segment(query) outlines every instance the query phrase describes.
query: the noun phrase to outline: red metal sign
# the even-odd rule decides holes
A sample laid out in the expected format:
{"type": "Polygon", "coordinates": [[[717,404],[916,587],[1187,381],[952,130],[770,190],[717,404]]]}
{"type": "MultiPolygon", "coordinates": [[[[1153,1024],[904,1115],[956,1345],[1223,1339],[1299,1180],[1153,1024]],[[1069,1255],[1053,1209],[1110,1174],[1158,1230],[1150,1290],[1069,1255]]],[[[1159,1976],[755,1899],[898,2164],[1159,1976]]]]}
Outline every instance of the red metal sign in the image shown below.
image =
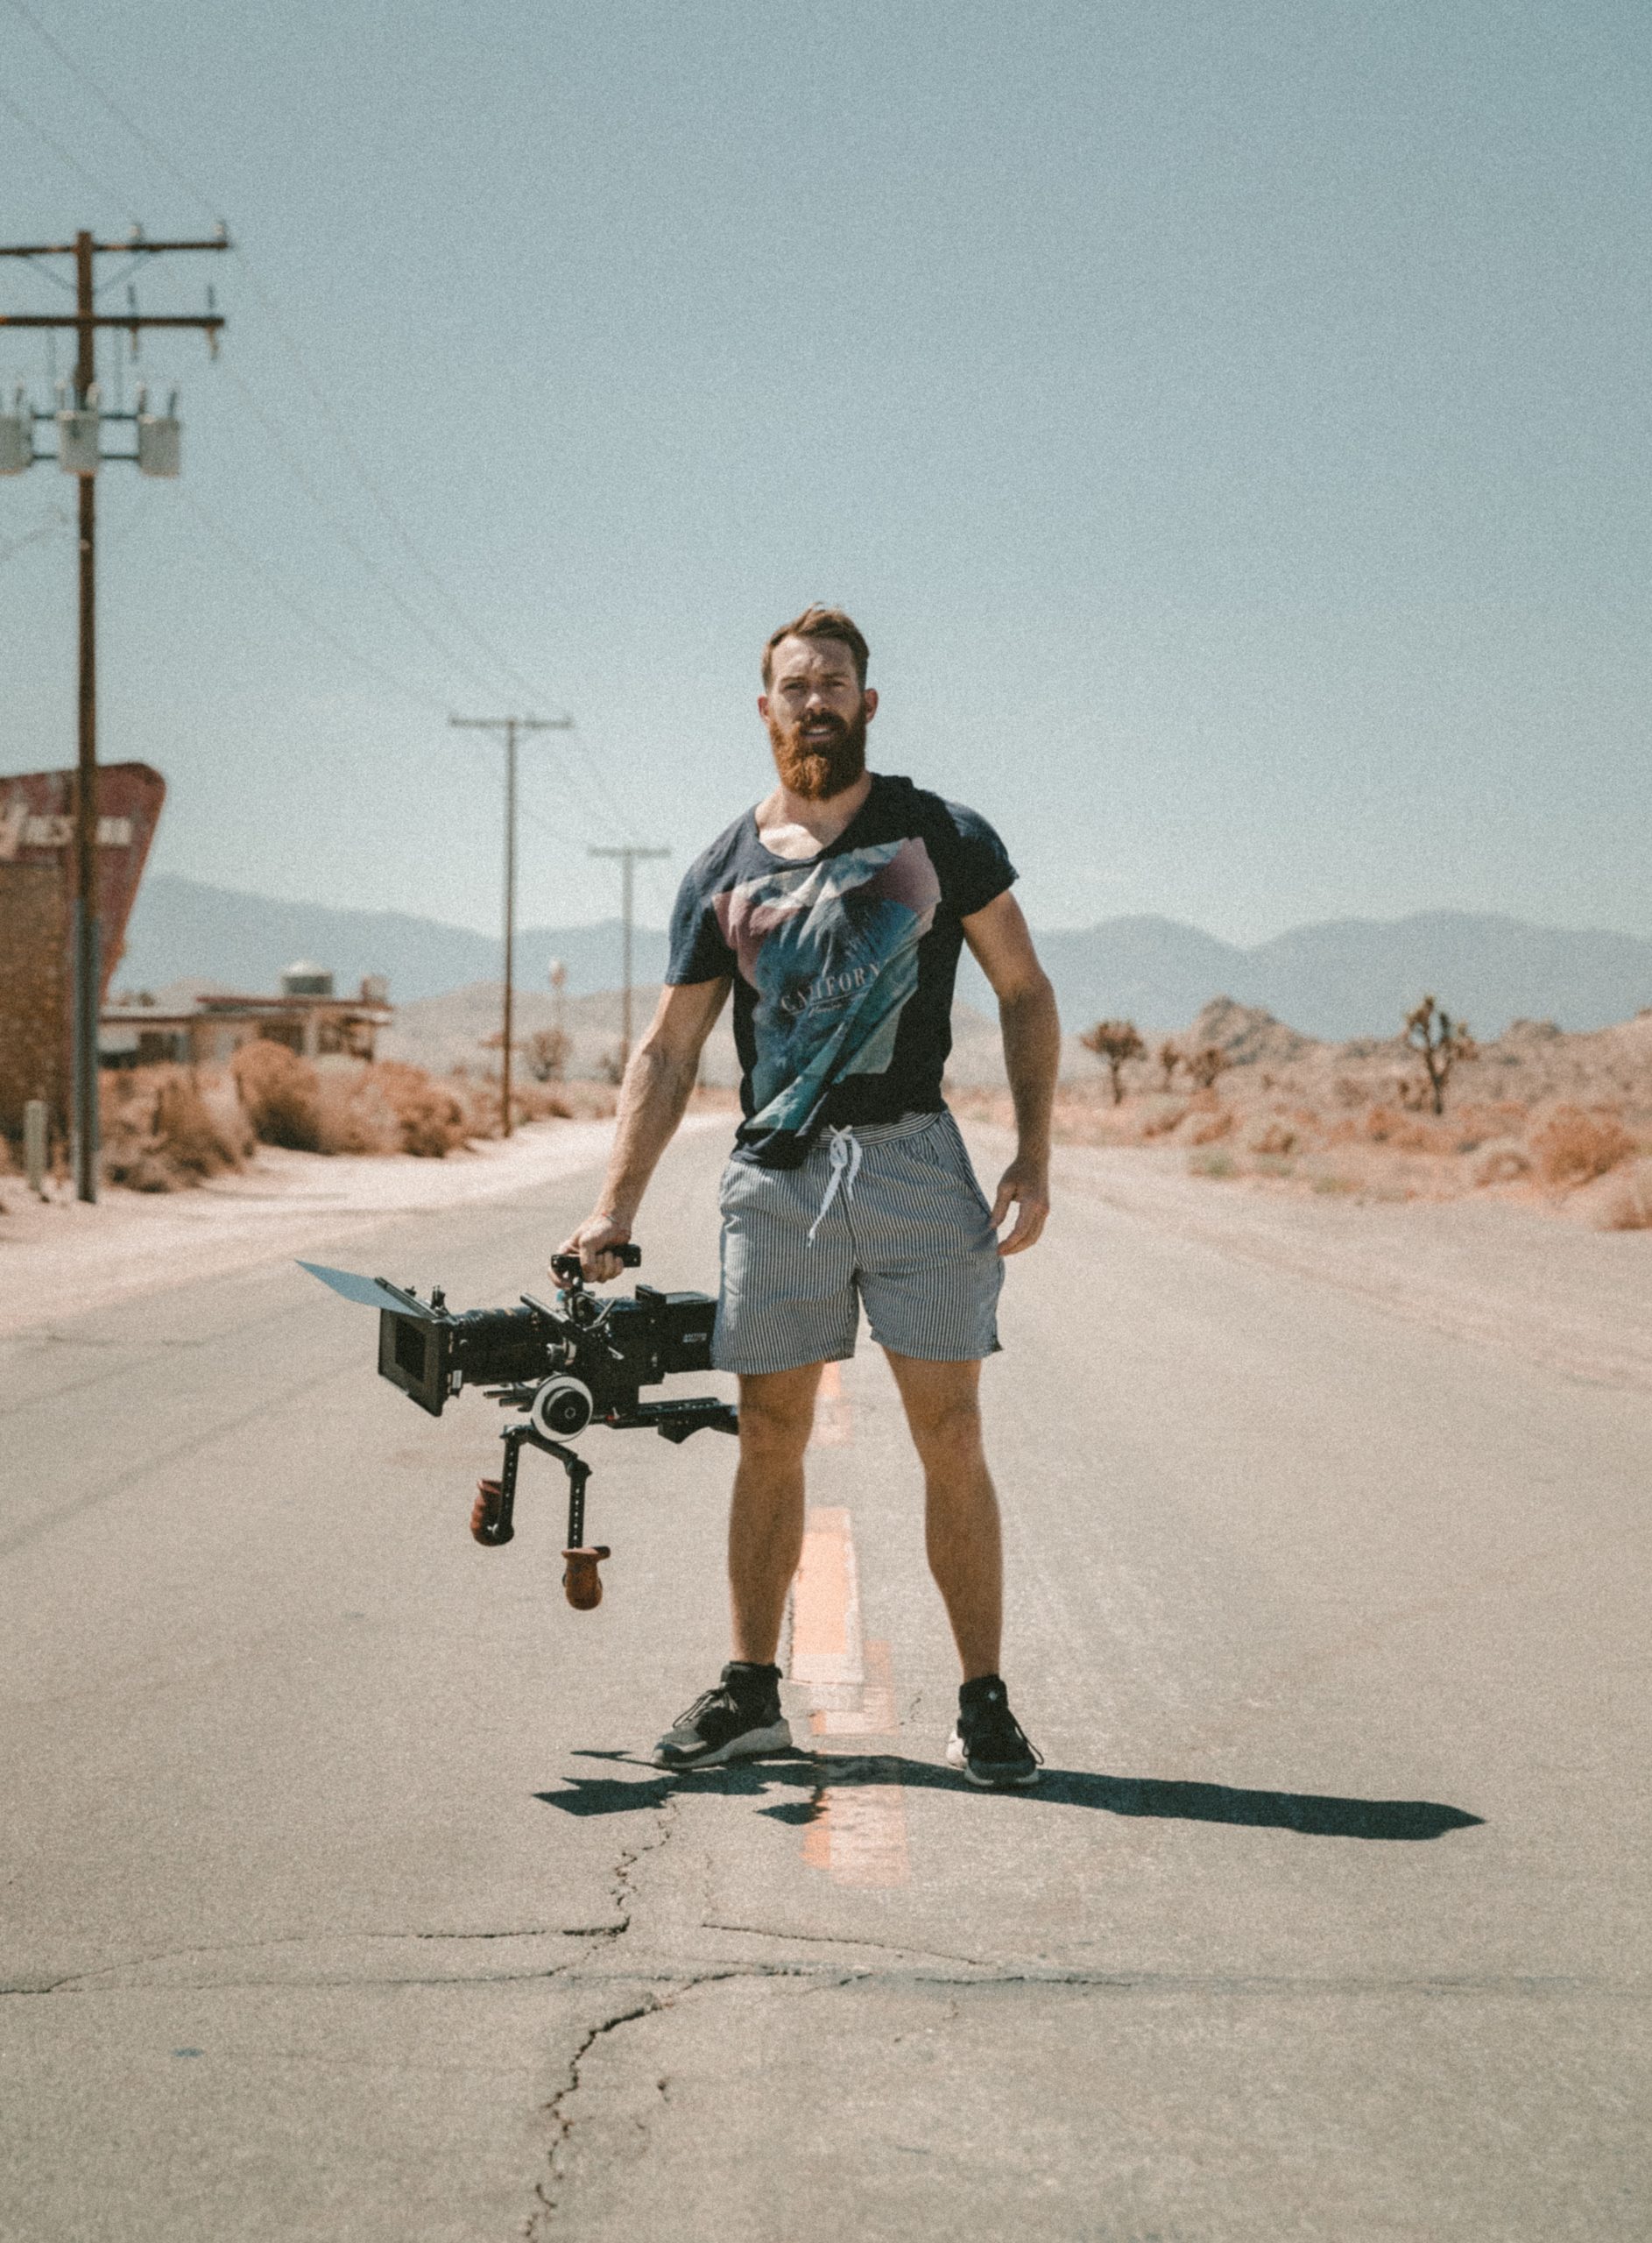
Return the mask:
{"type": "MultiPolygon", "coordinates": [[[[74,771],[53,771],[0,777],[0,1129],[17,1129],[26,1099],[45,1098],[60,1123],[67,1112],[72,978],[69,958],[74,891],[74,771]]],[[[99,768],[98,903],[102,926],[102,1001],[122,955],[125,931],[164,801],[166,786],[160,774],[141,763],[114,763],[99,768]]]]}

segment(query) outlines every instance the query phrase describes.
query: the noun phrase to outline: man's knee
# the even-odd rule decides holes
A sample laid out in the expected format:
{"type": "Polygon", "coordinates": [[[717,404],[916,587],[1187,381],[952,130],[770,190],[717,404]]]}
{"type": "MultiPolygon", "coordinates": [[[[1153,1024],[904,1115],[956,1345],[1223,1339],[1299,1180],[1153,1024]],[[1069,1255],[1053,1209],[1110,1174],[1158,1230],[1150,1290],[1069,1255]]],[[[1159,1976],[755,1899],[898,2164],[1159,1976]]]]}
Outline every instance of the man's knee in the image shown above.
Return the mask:
{"type": "Polygon", "coordinates": [[[812,1366],[804,1370],[744,1377],[740,1385],[739,1433],[742,1455],[767,1463],[796,1461],[802,1456],[812,1430],[819,1366],[812,1366]]]}
{"type": "Polygon", "coordinates": [[[983,1452],[982,1424],[978,1395],[971,1391],[928,1396],[907,1413],[913,1440],[925,1464],[955,1467],[975,1461],[983,1452]]]}

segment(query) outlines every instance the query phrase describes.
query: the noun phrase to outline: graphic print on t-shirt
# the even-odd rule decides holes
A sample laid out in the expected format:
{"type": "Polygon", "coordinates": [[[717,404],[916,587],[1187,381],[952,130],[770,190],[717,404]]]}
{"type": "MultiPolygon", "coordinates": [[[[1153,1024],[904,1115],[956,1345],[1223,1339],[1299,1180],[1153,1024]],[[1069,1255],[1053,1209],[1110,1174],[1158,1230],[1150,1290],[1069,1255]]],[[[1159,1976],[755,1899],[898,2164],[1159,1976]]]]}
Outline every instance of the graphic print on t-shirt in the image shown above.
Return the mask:
{"type": "Polygon", "coordinates": [[[715,909],[722,933],[756,1000],[757,1051],[751,1126],[791,1131],[806,1126],[827,1084],[851,1075],[882,1074],[891,1065],[901,1013],[918,984],[918,945],[929,930],[942,893],[940,880],[922,837],[912,835],[752,877],[715,897],[715,909]]]}

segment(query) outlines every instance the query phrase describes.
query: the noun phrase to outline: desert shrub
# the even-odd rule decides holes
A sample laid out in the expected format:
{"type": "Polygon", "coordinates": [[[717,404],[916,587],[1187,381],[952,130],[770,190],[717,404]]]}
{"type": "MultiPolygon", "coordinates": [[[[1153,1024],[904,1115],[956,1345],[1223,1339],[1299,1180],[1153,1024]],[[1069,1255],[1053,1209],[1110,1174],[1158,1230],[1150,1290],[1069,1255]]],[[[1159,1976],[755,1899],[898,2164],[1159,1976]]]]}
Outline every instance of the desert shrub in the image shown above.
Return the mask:
{"type": "Polygon", "coordinates": [[[251,1131],[231,1086],[183,1067],[163,1066],[106,1074],[101,1086],[102,1170],[108,1181],[143,1192],[169,1192],[190,1187],[212,1176],[239,1167],[251,1150],[251,1131]]]}
{"type": "Polygon", "coordinates": [[[1533,1164],[1531,1156],[1523,1145],[1514,1140],[1506,1138],[1493,1141],[1483,1148],[1473,1173],[1473,1183],[1479,1187],[1516,1180],[1530,1173],[1533,1164]]]}
{"type": "Polygon", "coordinates": [[[1225,1153],[1210,1153],[1194,1156],[1189,1162],[1190,1173],[1219,1180],[1230,1178],[1237,1173],[1236,1164],[1231,1156],[1225,1153]]]}
{"type": "Polygon", "coordinates": [[[1161,1088],[1168,1093],[1172,1088],[1175,1071],[1183,1065],[1183,1054],[1175,1041],[1168,1038],[1161,1042],[1155,1055],[1161,1072],[1161,1088]]]}
{"type": "Polygon", "coordinates": [[[516,1086],[512,1100],[513,1119],[519,1121],[573,1118],[573,1109],[559,1081],[559,1086],[554,1091],[542,1082],[516,1086]]]}
{"type": "Polygon", "coordinates": [[[1144,1140],[1175,1133],[1190,1110],[1184,1104],[1167,1101],[1143,1117],[1140,1124],[1140,1135],[1144,1140]]]}
{"type": "Polygon", "coordinates": [[[1201,1146],[1218,1142],[1231,1134],[1235,1127],[1235,1117],[1231,1109],[1211,1102],[1209,1106],[1196,1110],[1182,1134],[1190,1144],[1201,1146]]]}
{"type": "Polygon", "coordinates": [[[524,1057],[529,1074],[536,1083],[560,1081],[565,1073],[571,1050],[571,1040],[565,1031],[553,1028],[536,1031],[528,1037],[524,1045],[524,1057]]]}
{"type": "Polygon", "coordinates": [[[1652,1230],[1652,1163],[1640,1163],[1623,1181],[1621,1188],[1615,1192],[1602,1213],[1601,1228],[1619,1231],[1652,1230]]]}
{"type": "Polygon", "coordinates": [[[1253,1130],[1248,1139],[1248,1149],[1253,1153],[1262,1157],[1282,1157],[1298,1149],[1299,1133],[1281,1120],[1272,1120],[1253,1130]]]}
{"type": "Polygon", "coordinates": [[[351,1077],[329,1077],[321,1087],[320,1149],[327,1151],[376,1154],[399,1153],[439,1159],[477,1132],[456,1088],[439,1083],[422,1069],[405,1063],[386,1061],[367,1065],[351,1077]]]}
{"type": "Polygon", "coordinates": [[[408,1154],[426,1157],[441,1157],[465,1140],[468,1119],[457,1097],[420,1068],[386,1061],[371,1069],[378,1088],[396,1116],[400,1133],[400,1149],[408,1154]]]}
{"type": "Polygon", "coordinates": [[[1634,1153],[1634,1142],[1614,1114],[1597,1110],[1592,1112],[1573,1105],[1561,1105],[1531,1134],[1529,1143],[1543,1182],[1559,1190],[1582,1185],[1609,1171],[1634,1153]]]}
{"type": "Polygon", "coordinates": [[[1227,1054],[1216,1045],[1207,1044],[1184,1058],[1184,1064],[1200,1090],[1211,1092],[1221,1073],[1226,1071],[1232,1063],[1227,1054]]]}
{"type": "Polygon", "coordinates": [[[257,1138],[268,1144],[300,1150],[321,1150],[321,1079],[314,1065],[282,1045],[264,1037],[244,1044],[231,1058],[231,1071],[257,1138]]]}
{"type": "Polygon", "coordinates": [[[1401,1151],[1422,1152],[1440,1150],[1439,1143],[1427,1127],[1391,1106],[1379,1105],[1371,1108],[1363,1119],[1363,1135],[1373,1143],[1387,1144],[1401,1151]]]}

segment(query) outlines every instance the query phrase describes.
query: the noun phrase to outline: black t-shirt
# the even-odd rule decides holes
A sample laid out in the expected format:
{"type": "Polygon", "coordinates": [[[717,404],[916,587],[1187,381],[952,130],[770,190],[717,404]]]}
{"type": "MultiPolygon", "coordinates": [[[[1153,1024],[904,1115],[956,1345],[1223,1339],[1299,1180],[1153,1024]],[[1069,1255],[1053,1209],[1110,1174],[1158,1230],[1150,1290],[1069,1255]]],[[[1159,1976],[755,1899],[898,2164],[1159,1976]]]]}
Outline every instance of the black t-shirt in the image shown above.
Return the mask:
{"type": "Polygon", "coordinates": [[[731,978],[744,1121],[736,1156],[777,1168],[795,1165],[823,1127],[883,1122],[940,1108],[962,920],[995,900],[1017,877],[999,836],[981,817],[898,777],[874,775],[868,797],[840,836],[814,857],[798,861],[774,855],[759,840],[754,813],[746,811],[688,870],[674,909],[666,981],[676,985],[731,978]]]}

